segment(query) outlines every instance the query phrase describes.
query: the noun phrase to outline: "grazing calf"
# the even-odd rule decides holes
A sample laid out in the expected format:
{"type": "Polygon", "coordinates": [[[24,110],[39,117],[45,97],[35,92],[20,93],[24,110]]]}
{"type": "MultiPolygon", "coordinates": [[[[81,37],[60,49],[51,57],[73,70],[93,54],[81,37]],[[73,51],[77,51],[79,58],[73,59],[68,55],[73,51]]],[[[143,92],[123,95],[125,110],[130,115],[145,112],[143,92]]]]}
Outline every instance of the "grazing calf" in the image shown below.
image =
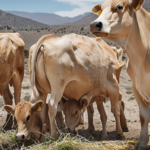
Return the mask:
{"type": "Polygon", "coordinates": [[[91,31],[94,35],[99,36],[103,36],[120,45],[125,49],[129,60],[127,64],[127,72],[130,77],[132,81],[132,86],[135,97],[139,107],[139,111],[141,123],[141,131],[139,140],[136,146],[135,145],[135,150],[148,150],[147,144],[149,140],[148,129],[148,125],[150,118],[150,107],[149,109],[150,101],[150,85],[148,81],[150,80],[150,52],[149,54],[150,48],[150,35],[149,37],[150,29],[150,14],[144,10],[141,6],[143,4],[144,0],[105,0],[104,4],[99,4],[93,7],[92,11],[100,15],[96,20],[91,23],[91,31]]]}
{"type": "MultiPolygon", "coordinates": [[[[91,38],[74,34],[71,34],[60,37],[56,37],[55,35],[47,35],[42,37],[33,47],[33,51],[31,63],[31,81],[33,89],[33,94],[31,98],[37,100],[39,96],[39,92],[36,87],[38,82],[40,84],[40,88],[46,93],[51,93],[51,97],[49,101],[47,101],[49,108],[49,113],[51,132],[51,136],[56,139],[58,138],[58,134],[56,129],[55,118],[57,111],[57,106],[63,95],[69,99],[74,99],[78,101],[84,94],[90,93],[95,91],[97,93],[92,93],[94,97],[94,95],[100,95],[106,97],[110,97],[111,105],[111,109],[115,117],[116,121],[116,128],[117,138],[121,139],[125,139],[121,128],[120,121],[120,114],[118,100],[120,100],[119,86],[117,78],[120,73],[121,69],[125,64],[125,62],[119,61],[113,49],[108,45],[100,38],[91,38]]],[[[84,100],[83,102],[83,107],[85,107],[84,100]]]]}
{"type": "MultiPolygon", "coordinates": [[[[79,122],[81,117],[83,113],[85,108],[87,107],[88,119],[88,132],[94,135],[95,131],[93,123],[93,117],[94,111],[93,106],[93,102],[96,102],[97,107],[100,114],[100,118],[102,123],[102,133],[101,140],[105,140],[109,138],[108,137],[106,129],[106,125],[107,117],[103,104],[106,101],[104,97],[100,96],[94,96],[96,97],[92,97],[92,98],[88,103],[87,99],[85,99],[81,98],[80,101],[73,100],[69,100],[67,101],[63,99],[61,100],[59,104],[62,111],[64,112],[66,124],[68,128],[68,131],[72,133],[76,133],[75,128],[76,127],[80,124],[79,122]],[[86,107],[82,107],[83,100],[86,105],[86,107]]],[[[119,101],[120,113],[120,119],[121,125],[123,132],[128,132],[128,128],[126,123],[126,119],[124,114],[124,110],[125,106],[123,101],[119,101]]]]}
{"type": "Polygon", "coordinates": [[[43,119],[40,112],[42,109],[44,105],[43,101],[39,101],[33,104],[29,102],[25,101],[21,102],[19,102],[16,106],[6,105],[4,106],[5,110],[15,116],[16,120],[17,120],[18,128],[18,133],[16,135],[16,139],[19,140],[26,140],[29,136],[31,134],[35,136],[35,138],[39,139],[40,142],[43,142],[45,139],[44,133],[46,132],[46,127],[43,123],[43,119]]]}
{"type": "MultiPolygon", "coordinates": [[[[0,95],[4,96],[3,97],[3,100],[5,105],[12,105],[12,101],[13,97],[10,91],[9,86],[9,85],[14,87],[14,92],[15,104],[17,105],[20,100],[21,88],[22,81],[24,76],[24,43],[19,34],[17,33],[0,33],[0,95]]],[[[6,121],[8,123],[4,125],[5,129],[9,129],[12,127],[13,123],[13,118],[8,113],[6,121]]]]}

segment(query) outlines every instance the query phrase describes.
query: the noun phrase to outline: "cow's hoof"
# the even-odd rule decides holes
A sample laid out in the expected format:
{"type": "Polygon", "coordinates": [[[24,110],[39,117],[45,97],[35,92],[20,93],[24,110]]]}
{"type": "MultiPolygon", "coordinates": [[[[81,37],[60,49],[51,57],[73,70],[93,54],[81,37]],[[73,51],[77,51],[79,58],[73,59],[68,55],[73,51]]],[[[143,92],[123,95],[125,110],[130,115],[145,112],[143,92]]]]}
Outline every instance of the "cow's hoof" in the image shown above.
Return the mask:
{"type": "Polygon", "coordinates": [[[116,136],[117,141],[118,140],[125,140],[126,139],[124,135],[118,134],[116,136]]]}
{"type": "Polygon", "coordinates": [[[95,129],[89,128],[87,129],[88,133],[90,133],[91,135],[95,135],[95,129]]]}
{"type": "Polygon", "coordinates": [[[53,140],[57,140],[59,138],[59,134],[57,132],[55,135],[51,135],[51,137],[53,140]]]}
{"type": "Polygon", "coordinates": [[[128,127],[124,128],[122,128],[123,132],[129,132],[128,127]]]}
{"type": "Polygon", "coordinates": [[[107,141],[108,139],[108,135],[102,135],[101,140],[103,141],[107,141]]]}
{"type": "Polygon", "coordinates": [[[67,133],[67,131],[68,133],[67,128],[62,128],[61,131],[63,133],[67,133]]]}
{"type": "Polygon", "coordinates": [[[150,150],[150,148],[146,147],[139,146],[139,143],[137,143],[134,148],[134,150],[150,150]]]}

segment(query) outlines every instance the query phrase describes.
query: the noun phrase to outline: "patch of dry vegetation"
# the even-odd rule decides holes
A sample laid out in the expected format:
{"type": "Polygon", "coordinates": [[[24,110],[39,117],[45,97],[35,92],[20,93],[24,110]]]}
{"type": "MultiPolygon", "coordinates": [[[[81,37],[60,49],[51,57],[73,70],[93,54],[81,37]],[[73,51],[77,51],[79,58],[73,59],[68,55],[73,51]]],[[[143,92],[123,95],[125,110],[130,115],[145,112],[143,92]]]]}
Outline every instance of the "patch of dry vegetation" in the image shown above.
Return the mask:
{"type": "Polygon", "coordinates": [[[136,142],[136,140],[124,141],[103,141],[99,142],[93,141],[88,140],[80,136],[74,136],[70,134],[61,134],[58,140],[56,141],[53,140],[48,137],[45,138],[48,139],[44,142],[39,144],[38,141],[31,137],[27,140],[23,142],[16,141],[15,137],[16,131],[14,130],[12,130],[7,132],[5,131],[0,131],[0,149],[10,150],[14,149],[31,150],[45,150],[43,149],[50,150],[111,150],[128,149],[132,149],[134,146],[136,142]]]}

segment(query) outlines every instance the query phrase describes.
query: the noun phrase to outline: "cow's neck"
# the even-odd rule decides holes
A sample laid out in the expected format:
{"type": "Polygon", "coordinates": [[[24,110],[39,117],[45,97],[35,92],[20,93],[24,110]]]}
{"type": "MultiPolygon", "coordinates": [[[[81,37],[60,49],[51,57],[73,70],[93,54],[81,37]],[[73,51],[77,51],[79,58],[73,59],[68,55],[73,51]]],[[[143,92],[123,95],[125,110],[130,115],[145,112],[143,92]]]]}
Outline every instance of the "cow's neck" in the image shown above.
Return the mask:
{"type": "Polygon", "coordinates": [[[147,52],[148,51],[150,51],[150,40],[149,36],[150,30],[150,15],[142,8],[140,9],[134,13],[133,18],[133,23],[131,31],[128,37],[128,38],[127,42],[125,46],[127,51],[127,54],[132,65],[134,65],[140,69],[141,67],[143,68],[144,63],[147,52]]]}
{"type": "Polygon", "coordinates": [[[150,14],[146,12],[142,7],[141,9],[135,12],[133,16],[133,25],[129,36],[125,46],[126,48],[127,53],[132,69],[134,79],[132,79],[132,81],[134,80],[135,81],[134,85],[138,91],[142,98],[148,102],[150,102],[150,89],[145,87],[149,87],[149,85],[147,82],[150,78],[150,73],[149,75],[150,69],[150,27],[150,14]]]}

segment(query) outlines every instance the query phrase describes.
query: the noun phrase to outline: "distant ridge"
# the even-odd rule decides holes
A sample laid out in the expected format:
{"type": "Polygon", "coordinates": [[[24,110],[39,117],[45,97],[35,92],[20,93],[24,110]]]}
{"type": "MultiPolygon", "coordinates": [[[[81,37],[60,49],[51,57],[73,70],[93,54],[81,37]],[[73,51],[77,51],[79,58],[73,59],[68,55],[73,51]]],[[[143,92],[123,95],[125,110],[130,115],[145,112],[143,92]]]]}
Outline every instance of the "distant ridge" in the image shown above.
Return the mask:
{"type": "Polygon", "coordinates": [[[88,24],[95,20],[98,16],[97,15],[93,13],[89,13],[88,15],[81,19],[70,24],[88,24]]]}
{"type": "Polygon", "coordinates": [[[12,28],[25,29],[29,29],[34,28],[32,29],[37,28],[46,28],[49,26],[35,21],[33,21],[33,20],[21,17],[10,14],[1,10],[0,11],[0,26],[8,26],[12,28]]]}
{"type": "Polygon", "coordinates": [[[26,18],[31,19],[35,21],[36,21],[49,25],[60,25],[68,23],[72,23],[85,17],[90,13],[86,13],[82,15],[78,15],[78,16],[72,18],[68,17],[63,17],[55,14],[47,13],[30,13],[26,12],[12,11],[8,11],[8,13],[10,13],[14,15],[26,18]]]}

